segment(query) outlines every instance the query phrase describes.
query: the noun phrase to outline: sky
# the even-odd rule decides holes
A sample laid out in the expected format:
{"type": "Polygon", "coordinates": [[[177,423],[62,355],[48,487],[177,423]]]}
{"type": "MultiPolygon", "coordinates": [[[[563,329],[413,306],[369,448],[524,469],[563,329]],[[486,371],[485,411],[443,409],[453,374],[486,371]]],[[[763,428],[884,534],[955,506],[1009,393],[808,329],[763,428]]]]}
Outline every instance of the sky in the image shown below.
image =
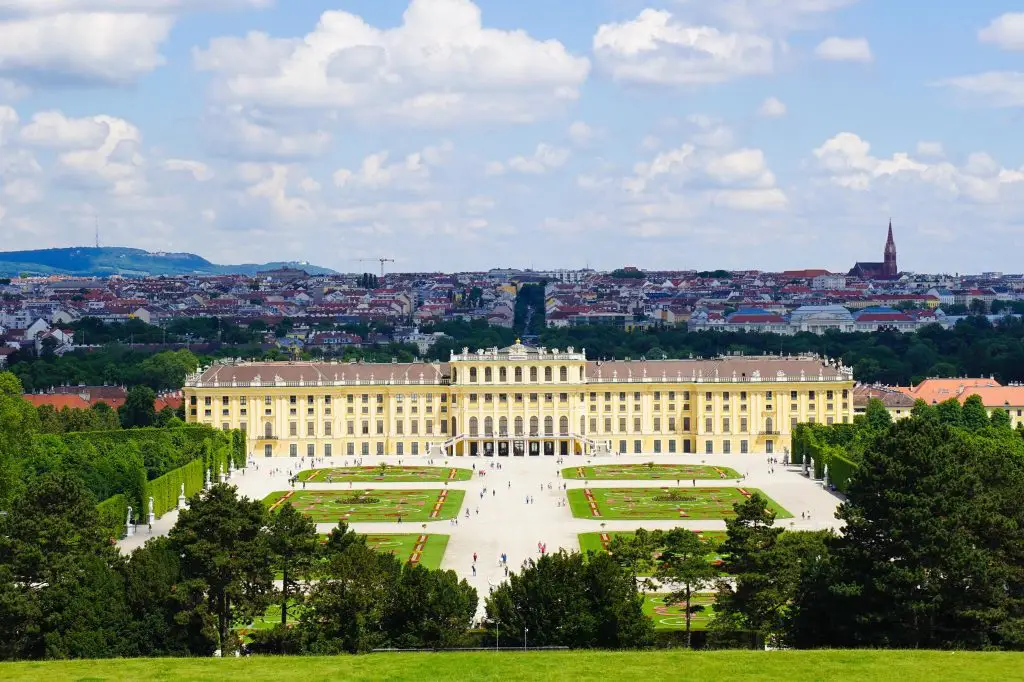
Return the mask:
{"type": "Polygon", "coordinates": [[[397,271],[485,270],[491,267],[705,269],[849,268],[856,260],[879,261],[891,218],[902,270],[918,272],[1021,272],[1017,249],[1024,246],[1024,13],[1014,1],[825,0],[0,0],[0,250],[92,245],[98,225],[102,245],[196,253],[221,264],[298,259],[348,272],[378,269],[369,259],[394,258],[397,271]]]}

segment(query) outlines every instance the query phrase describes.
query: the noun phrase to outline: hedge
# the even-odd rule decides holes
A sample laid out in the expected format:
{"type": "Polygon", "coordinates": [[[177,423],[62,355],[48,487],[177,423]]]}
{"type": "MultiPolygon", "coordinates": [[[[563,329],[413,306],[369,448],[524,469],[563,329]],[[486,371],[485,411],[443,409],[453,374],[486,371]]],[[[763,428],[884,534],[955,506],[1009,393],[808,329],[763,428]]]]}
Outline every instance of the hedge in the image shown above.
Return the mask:
{"type": "Polygon", "coordinates": [[[113,538],[119,538],[123,535],[125,530],[128,510],[128,500],[124,494],[117,494],[99,503],[96,507],[101,527],[113,538]]]}
{"type": "MultiPolygon", "coordinates": [[[[185,496],[190,497],[203,488],[205,463],[201,459],[197,459],[185,465],[147,483],[147,496],[153,498],[155,516],[159,518],[169,511],[176,509],[181,491],[181,486],[184,485],[185,496]]],[[[148,513],[148,499],[146,509],[148,513]]]]}
{"type": "Polygon", "coordinates": [[[855,463],[851,461],[837,452],[832,452],[828,463],[830,482],[841,492],[846,493],[850,478],[857,467],[855,463]]]}

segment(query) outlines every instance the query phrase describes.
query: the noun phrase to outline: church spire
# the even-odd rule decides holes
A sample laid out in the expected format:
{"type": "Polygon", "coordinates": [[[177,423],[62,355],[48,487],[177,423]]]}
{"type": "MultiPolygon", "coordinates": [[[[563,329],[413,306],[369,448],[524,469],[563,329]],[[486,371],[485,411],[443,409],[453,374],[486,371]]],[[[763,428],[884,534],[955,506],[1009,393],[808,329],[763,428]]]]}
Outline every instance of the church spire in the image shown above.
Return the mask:
{"type": "Polygon", "coordinates": [[[890,217],[888,229],[888,235],[886,244],[887,246],[892,245],[894,246],[894,242],[892,228],[892,221],[890,217]]]}
{"type": "Polygon", "coordinates": [[[894,279],[898,276],[897,255],[892,229],[892,222],[890,217],[887,240],[884,251],[882,274],[884,279],[894,279]]]}

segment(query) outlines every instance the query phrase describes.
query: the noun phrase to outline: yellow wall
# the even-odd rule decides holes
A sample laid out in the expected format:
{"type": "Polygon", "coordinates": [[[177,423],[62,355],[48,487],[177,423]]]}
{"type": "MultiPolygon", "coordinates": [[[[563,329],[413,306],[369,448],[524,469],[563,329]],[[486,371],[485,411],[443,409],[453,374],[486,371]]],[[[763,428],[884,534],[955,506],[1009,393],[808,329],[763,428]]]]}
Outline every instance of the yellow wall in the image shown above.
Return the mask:
{"type": "Polygon", "coordinates": [[[329,444],[333,458],[379,454],[428,455],[429,448],[449,442],[456,454],[469,454],[471,440],[482,451],[483,443],[529,439],[531,418],[536,418],[538,439],[557,442],[554,453],[559,455],[562,440],[572,455],[609,450],[641,454],[724,453],[751,453],[783,453],[790,445],[791,426],[801,422],[840,423],[853,421],[852,381],[713,382],[595,379],[580,378],[586,361],[567,358],[523,361],[472,359],[451,363],[451,383],[305,386],[270,386],[242,388],[185,385],[186,420],[247,432],[250,455],[262,457],[268,445],[273,456],[299,456],[307,455],[310,444],[316,456],[323,456],[329,444]],[[488,417],[492,420],[492,435],[488,439],[484,428],[488,417]],[[551,436],[545,439],[545,419],[551,417],[551,436]],[[453,417],[460,442],[451,443],[453,417]],[[516,418],[522,419],[523,435],[516,434],[516,418]],[[499,382],[499,368],[506,367],[506,382],[499,382]],[[502,417],[506,420],[507,435],[499,434],[502,417]],[[470,436],[471,420],[476,418],[476,437],[470,436]],[[522,382],[516,381],[515,367],[523,369],[522,382]],[[530,381],[530,368],[537,369],[537,382],[530,381]],[[551,382],[545,381],[545,368],[551,367],[551,382]],[[491,382],[485,382],[486,369],[491,369],[491,382]],[[566,380],[562,382],[560,368],[566,367],[566,380]],[[267,423],[273,438],[264,438],[267,423]]]}

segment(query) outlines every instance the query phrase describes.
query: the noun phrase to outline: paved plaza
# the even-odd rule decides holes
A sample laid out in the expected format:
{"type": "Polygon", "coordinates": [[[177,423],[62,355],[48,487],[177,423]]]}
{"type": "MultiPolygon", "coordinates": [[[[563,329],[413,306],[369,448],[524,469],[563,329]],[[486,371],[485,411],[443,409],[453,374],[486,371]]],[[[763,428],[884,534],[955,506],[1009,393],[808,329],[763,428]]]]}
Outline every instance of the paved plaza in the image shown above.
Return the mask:
{"type": "MultiPolygon", "coordinates": [[[[622,520],[574,518],[562,488],[633,488],[666,486],[665,480],[630,481],[561,479],[559,471],[570,466],[641,463],[656,459],[648,455],[618,456],[610,455],[599,457],[544,457],[451,458],[431,460],[435,466],[474,468],[485,475],[476,474],[469,480],[448,482],[448,489],[465,490],[465,500],[457,519],[417,523],[355,522],[350,526],[359,533],[409,533],[426,525],[426,533],[450,535],[441,568],[454,570],[478,589],[482,601],[490,589],[506,578],[499,561],[500,554],[506,553],[510,570],[515,570],[524,560],[539,556],[538,543],[546,544],[547,551],[579,550],[578,533],[682,527],[698,530],[725,530],[724,520],[622,520]],[[478,554],[475,577],[472,570],[474,553],[478,554]]],[[[657,463],[702,464],[731,467],[745,477],[741,480],[699,480],[699,487],[747,487],[759,489],[794,516],[777,522],[787,528],[804,529],[838,528],[839,522],[833,517],[839,498],[803,475],[797,467],[770,466],[765,455],[657,455],[657,463]]],[[[257,459],[246,469],[235,472],[230,481],[243,495],[261,500],[273,492],[291,489],[288,480],[298,469],[354,464],[344,458],[331,460],[257,459]]],[[[177,519],[177,512],[170,512],[154,523],[152,534],[142,525],[135,536],[121,541],[122,551],[129,551],[154,536],[167,533],[177,519]]],[[[438,482],[353,483],[351,489],[438,489],[438,482]]],[[[426,465],[427,457],[366,457],[363,464],[426,465]]],[[[307,482],[305,490],[350,490],[350,483],[307,482]]],[[[328,533],[336,523],[318,523],[318,532],[328,533]]],[[[684,490],[692,482],[680,481],[684,490]]],[[[293,489],[303,490],[302,482],[293,489]]]]}

